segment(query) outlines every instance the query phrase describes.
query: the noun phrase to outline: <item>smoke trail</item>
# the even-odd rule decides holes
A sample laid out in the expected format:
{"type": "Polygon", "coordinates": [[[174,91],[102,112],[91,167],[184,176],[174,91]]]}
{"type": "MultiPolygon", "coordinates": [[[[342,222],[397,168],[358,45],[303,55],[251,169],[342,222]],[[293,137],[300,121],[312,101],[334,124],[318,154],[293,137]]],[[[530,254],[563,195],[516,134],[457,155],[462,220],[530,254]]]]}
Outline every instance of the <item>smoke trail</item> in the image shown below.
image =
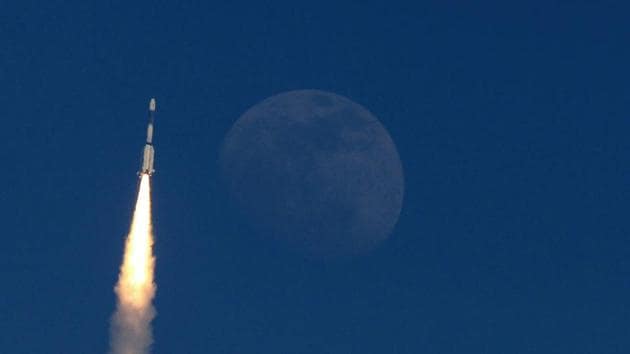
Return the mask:
{"type": "Polygon", "coordinates": [[[152,341],[151,321],[155,316],[155,310],[151,303],[156,291],[156,286],[154,282],[154,268],[155,260],[152,252],[153,242],[151,218],[150,180],[147,174],[143,174],[141,180],[139,191],[130,231],[126,241],[124,257],[115,291],[117,295],[117,308],[112,318],[111,329],[111,354],[147,354],[152,341]]]}

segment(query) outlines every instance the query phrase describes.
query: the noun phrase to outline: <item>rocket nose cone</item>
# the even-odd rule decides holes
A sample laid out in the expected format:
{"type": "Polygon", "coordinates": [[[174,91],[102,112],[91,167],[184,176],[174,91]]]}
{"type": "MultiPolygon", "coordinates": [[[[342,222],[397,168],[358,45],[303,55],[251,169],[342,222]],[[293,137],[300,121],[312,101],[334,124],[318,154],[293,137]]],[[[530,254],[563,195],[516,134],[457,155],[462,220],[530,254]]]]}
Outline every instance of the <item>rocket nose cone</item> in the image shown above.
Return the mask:
{"type": "Polygon", "coordinates": [[[149,105],[149,110],[151,111],[155,111],[156,109],[156,102],[155,98],[151,98],[149,105]]]}

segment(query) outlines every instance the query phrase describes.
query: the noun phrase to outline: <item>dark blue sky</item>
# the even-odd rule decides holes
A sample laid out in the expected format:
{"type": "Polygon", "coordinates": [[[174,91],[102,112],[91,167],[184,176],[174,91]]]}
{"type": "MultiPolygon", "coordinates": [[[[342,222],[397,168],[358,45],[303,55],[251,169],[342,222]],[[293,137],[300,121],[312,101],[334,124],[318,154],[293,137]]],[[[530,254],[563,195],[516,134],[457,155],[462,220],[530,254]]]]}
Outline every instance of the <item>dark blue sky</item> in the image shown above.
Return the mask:
{"type": "Polygon", "coordinates": [[[0,159],[2,163],[0,275],[0,351],[8,353],[106,353],[110,318],[116,304],[113,292],[137,187],[136,177],[145,131],[147,98],[158,98],[154,192],[158,292],[154,353],[628,353],[630,349],[630,139],[629,6],[574,4],[476,5],[439,1],[406,6],[389,2],[380,5],[300,4],[221,5],[208,2],[120,2],[116,4],[52,1],[28,5],[21,2],[0,5],[0,159]],[[370,256],[346,263],[321,264],[293,258],[254,238],[248,224],[227,210],[216,166],[218,150],[225,133],[245,110],[267,97],[290,89],[318,88],[344,95],[370,109],[386,126],[397,145],[405,169],[406,191],[401,217],[391,239],[370,256]]]}

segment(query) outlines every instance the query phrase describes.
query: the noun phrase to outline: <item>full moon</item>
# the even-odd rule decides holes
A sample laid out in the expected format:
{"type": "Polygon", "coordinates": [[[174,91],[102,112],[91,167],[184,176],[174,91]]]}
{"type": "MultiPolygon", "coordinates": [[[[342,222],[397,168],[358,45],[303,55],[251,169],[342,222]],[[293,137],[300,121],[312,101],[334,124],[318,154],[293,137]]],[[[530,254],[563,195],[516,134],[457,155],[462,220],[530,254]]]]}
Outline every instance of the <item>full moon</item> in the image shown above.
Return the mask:
{"type": "Polygon", "coordinates": [[[252,107],[241,116],[228,133],[222,147],[219,161],[226,187],[237,206],[261,234],[309,258],[334,258],[365,255],[390,236],[399,216],[404,192],[404,180],[401,162],[395,146],[387,131],[375,116],[362,106],[342,96],[318,90],[296,90],[273,96],[252,107]]]}

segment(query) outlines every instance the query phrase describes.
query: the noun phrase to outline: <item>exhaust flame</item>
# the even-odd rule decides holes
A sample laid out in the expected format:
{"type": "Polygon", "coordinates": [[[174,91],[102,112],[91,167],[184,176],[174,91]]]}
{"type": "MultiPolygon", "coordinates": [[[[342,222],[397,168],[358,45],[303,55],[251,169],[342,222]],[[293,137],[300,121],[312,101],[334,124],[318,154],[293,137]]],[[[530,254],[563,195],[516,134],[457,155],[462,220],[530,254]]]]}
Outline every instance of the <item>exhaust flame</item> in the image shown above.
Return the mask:
{"type": "Polygon", "coordinates": [[[111,332],[111,354],[146,354],[152,342],[151,321],[155,316],[155,310],[152,303],[156,290],[156,286],[154,282],[154,270],[155,260],[152,252],[153,244],[151,217],[150,181],[148,174],[142,174],[140,186],[130,231],[126,241],[124,257],[115,291],[118,298],[116,311],[112,317],[111,332]]]}

